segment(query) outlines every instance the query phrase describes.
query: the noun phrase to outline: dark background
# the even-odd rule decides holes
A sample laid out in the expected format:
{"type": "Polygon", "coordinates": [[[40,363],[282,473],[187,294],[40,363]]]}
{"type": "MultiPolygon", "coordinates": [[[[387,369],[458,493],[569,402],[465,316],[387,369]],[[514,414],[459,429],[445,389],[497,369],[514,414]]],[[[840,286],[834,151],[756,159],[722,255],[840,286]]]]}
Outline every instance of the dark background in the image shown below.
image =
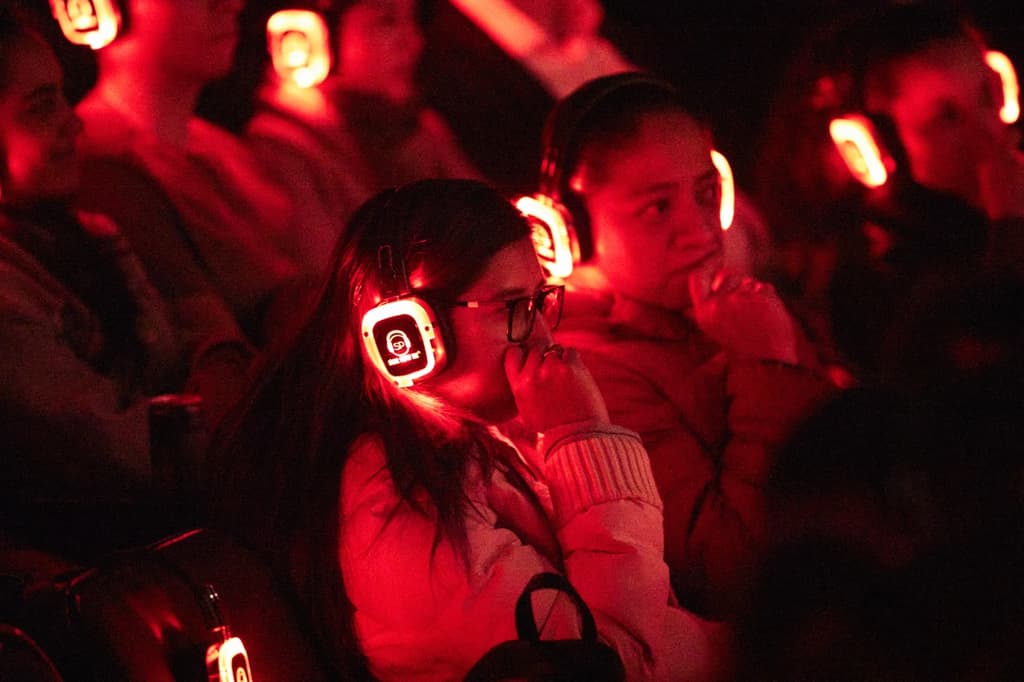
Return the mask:
{"type": "MultiPolygon", "coordinates": [[[[784,67],[802,37],[813,26],[865,0],[726,0],[665,2],[604,0],[606,15],[603,31],[631,61],[703,96],[715,128],[716,144],[731,159],[740,185],[751,179],[759,135],[784,67]]],[[[421,84],[424,99],[446,116],[469,155],[487,175],[505,188],[523,191],[530,189],[535,177],[542,120],[553,102],[529,76],[508,59],[444,0],[424,0],[427,44],[422,63],[421,84]]],[[[250,96],[266,64],[263,22],[272,9],[288,4],[282,0],[249,0],[242,15],[242,37],[233,74],[207,88],[200,103],[199,113],[235,131],[241,130],[251,111],[250,96]]],[[[962,2],[994,46],[1006,52],[1020,69],[1024,62],[1024,11],[1019,3],[972,1],[962,2]]],[[[69,96],[76,102],[95,81],[95,61],[89,50],[65,44],[49,14],[47,0],[20,0],[22,4],[37,12],[66,69],[69,96]]]]}

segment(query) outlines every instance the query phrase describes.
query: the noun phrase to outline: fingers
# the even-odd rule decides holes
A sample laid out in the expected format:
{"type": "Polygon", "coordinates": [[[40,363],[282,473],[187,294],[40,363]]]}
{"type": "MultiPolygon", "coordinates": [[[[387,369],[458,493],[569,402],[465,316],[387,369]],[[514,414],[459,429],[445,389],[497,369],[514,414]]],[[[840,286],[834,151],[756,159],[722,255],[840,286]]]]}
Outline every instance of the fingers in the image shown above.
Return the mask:
{"type": "Polygon", "coordinates": [[[505,370],[510,379],[517,381],[521,377],[531,377],[545,364],[550,364],[560,361],[565,361],[570,357],[578,357],[574,349],[566,349],[559,344],[553,343],[544,345],[533,343],[535,344],[510,346],[505,355],[505,370]]]}

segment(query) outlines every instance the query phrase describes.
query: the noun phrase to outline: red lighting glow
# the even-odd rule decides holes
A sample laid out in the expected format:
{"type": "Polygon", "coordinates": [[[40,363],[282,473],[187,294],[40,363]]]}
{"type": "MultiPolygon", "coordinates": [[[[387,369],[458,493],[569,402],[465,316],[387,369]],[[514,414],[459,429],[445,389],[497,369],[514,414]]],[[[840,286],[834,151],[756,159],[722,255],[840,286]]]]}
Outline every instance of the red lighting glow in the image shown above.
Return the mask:
{"type": "Polygon", "coordinates": [[[1000,112],[1000,119],[1007,124],[1014,124],[1020,117],[1019,92],[1019,85],[1015,69],[1010,59],[1002,52],[990,50],[985,53],[986,64],[999,75],[1003,93],[1003,102],[1000,112]]]}
{"type": "Polygon", "coordinates": [[[833,119],[829,127],[831,137],[841,157],[854,177],[868,188],[879,188],[888,180],[888,172],[892,165],[891,161],[884,158],[875,137],[872,124],[863,116],[851,115],[846,117],[833,119]]]}
{"type": "Polygon", "coordinates": [[[735,188],[733,174],[729,163],[725,156],[716,150],[711,150],[711,159],[720,177],[721,192],[720,217],[722,230],[728,230],[732,224],[735,212],[735,188]]]}
{"type": "Polygon", "coordinates": [[[560,278],[568,277],[573,271],[574,263],[579,260],[579,249],[573,232],[561,210],[547,197],[543,195],[523,196],[515,200],[515,205],[530,221],[533,228],[531,235],[538,259],[551,277],[560,278]]]}
{"type": "Polygon", "coordinates": [[[326,79],[331,69],[331,59],[327,26],[319,14],[306,10],[289,9],[278,11],[269,18],[267,25],[268,46],[274,69],[280,78],[301,88],[315,87],[326,79]]]}
{"type": "Polygon", "coordinates": [[[115,0],[50,0],[52,14],[58,22],[65,37],[74,44],[87,45],[94,50],[98,50],[110,44],[118,34],[121,26],[121,15],[115,0]]]}

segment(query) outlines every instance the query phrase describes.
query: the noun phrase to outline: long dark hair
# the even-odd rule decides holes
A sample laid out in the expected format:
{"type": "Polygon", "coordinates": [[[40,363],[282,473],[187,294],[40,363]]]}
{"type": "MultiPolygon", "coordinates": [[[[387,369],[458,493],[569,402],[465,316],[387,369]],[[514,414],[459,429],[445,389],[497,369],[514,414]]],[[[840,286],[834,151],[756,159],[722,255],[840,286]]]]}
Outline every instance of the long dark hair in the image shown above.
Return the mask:
{"type": "MultiPolygon", "coordinates": [[[[380,377],[364,358],[359,329],[362,314],[381,293],[384,278],[378,263],[379,247],[390,246],[396,264],[403,264],[418,295],[452,301],[477,279],[493,255],[508,244],[529,236],[529,225],[505,197],[483,183],[467,180],[425,180],[375,196],[355,212],[334,255],[328,276],[294,338],[270,359],[241,409],[225,423],[213,451],[216,498],[214,516],[259,549],[288,574],[322,644],[341,673],[365,674],[365,667],[352,626],[352,607],[346,598],[338,560],[340,478],[351,445],[360,434],[373,433],[382,438],[391,475],[403,504],[438,517],[438,535],[466,549],[464,482],[467,456],[476,452],[486,462],[490,446],[484,427],[465,420],[440,420],[413,398],[429,396],[429,388],[398,389],[380,377]],[[424,492],[432,510],[412,499],[424,492]]],[[[447,311],[439,309],[440,323],[444,328],[447,311]]]]}

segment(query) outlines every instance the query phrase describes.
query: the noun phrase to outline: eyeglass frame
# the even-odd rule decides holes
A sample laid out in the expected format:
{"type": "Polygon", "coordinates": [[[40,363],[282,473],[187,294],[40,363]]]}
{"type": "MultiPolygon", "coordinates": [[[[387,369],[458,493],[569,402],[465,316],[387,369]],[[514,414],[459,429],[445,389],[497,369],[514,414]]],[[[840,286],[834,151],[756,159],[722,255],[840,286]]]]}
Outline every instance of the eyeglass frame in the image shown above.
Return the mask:
{"type": "Polygon", "coordinates": [[[447,304],[472,309],[478,309],[484,307],[506,307],[508,311],[508,316],[506,336],[510,343],[521,343],[528,339],[533,329],[537,315],[543,308],[544,301],[553,293],[555,294],[555,303],[557,307],[557,314],[553,322],[549,322],[552,331],[557,328],[561,320],[564,305],[565,285],[559,284],[548,284],[540,287],[531,295],[496,301],[464,300],[449,301],[447,304]],[[519,338],[514,338],[512,332],[516,307],[526,302],[531,304],[527,311],[529,316],[525,333],[519,338]]]}

